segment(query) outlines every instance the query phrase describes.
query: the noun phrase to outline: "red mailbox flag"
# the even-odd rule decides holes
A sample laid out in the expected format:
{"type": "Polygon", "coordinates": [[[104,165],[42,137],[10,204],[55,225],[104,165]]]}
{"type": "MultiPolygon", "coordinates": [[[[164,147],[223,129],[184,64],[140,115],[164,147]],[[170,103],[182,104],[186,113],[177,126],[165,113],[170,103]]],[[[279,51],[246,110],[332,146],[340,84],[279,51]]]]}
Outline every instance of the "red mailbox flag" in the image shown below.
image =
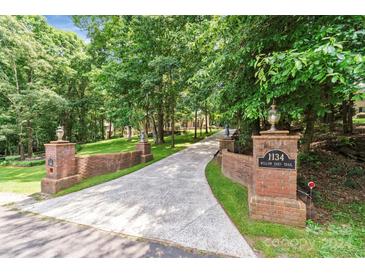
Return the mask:
{"type": "Polygon", "coordinates": [[[313,189],[315,187],[315,183],[312,181],[311,181],[308,183],[308,187],[311,189],[313,189]]]}

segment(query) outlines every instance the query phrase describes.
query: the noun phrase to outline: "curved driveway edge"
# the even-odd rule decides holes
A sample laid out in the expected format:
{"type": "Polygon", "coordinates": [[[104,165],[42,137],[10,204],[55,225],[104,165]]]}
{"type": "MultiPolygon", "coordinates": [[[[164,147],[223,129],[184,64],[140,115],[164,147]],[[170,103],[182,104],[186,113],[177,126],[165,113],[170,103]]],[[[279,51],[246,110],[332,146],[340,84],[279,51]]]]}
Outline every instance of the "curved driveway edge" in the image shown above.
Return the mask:
{"type": "Polygon", "coordinates": [[[106,183],[64,196],[25,206],[21,209],[48,216],[94,227],[105,230],[139,237],[161,241],[200,250],[237,257],[255,257],[255,254],[221,207],[213,195],[205,177],[205,167],[218,149],[218,138],[223,134],[221,132],[192,145],[188,148],[132,173],[106,183]]]}

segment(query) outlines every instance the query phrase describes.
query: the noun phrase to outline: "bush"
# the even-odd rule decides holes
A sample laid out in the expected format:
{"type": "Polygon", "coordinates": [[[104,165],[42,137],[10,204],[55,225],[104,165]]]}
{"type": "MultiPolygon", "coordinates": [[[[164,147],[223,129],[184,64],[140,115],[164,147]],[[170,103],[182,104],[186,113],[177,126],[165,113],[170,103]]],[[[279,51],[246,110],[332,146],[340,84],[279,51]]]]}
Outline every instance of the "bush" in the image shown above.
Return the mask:
{"type": "Polygon", "coordinates": [[[329,173],[333,175],[341,175],[345,173],[345,168],[342,166],[334,166],[336,167],[332,167],[329,169],[329,173]]]}
{"type": "Polygon", "coordinates": [[[355,167],[349,171],[347,175],[350,176],[363,176],[365,174],[365,170],[361,167],[355,167]]]}
{"type": "Polygon", "coordinates": [[[0,162],[0,166],[11,166],[24,167],[28,167],[41,165],[45,164],[45,160],[43,159],[39,160],[23,161],[11,161],[7,160],[2,162],[0,162]]]}
{"type": "Polygon", "coordinates": [[[354,145],[354,141],[350,139],[352,138],[345,136],[341,136],[337,138],[337,142],[338,141],[340,145],[347,146],[352,146],[354,145]]]}
{"type": "Polygon", "coordinates": [[[6,155],[5,160],[10,161],[15,161],[20,160],[20,155],[17,155],[13,156],[7,156],[6,155]]]}
{"type": "Polygon", "coordinates": [[[321,162],[319,157],[316,153],[312,152],[307,152],[309,153],[299,153],[298,158],[298,166],[300,166],[302,164],[307,164],[308,166],[317,167],[319,166],[321,162]]]}
{"type": "Polygon", "coordinates": [[[354,180],[352,178],[348,178],[344,181],[344,185],[349,188],[356,189],[358,187],[358,183],[354,180]]]}

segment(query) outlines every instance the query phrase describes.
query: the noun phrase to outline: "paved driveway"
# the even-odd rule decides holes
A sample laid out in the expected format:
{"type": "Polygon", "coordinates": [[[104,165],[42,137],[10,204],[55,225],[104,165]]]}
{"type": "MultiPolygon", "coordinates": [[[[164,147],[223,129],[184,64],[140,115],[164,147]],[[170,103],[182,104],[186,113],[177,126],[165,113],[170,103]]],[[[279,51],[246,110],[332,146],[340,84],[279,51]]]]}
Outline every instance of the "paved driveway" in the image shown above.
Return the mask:
{"type": "Polygon", "coordinates": [[[208,254],[201,254],[174,247],[127,237],[85,226],[53,219],[48,219],[42,218],[38,215],[23,214],[4,207],[0,206],[0,257],[11,258],[18,257],[22,258],[27,257],[84,257],[99,258],[104,257],[108,258],[121,257],[155,257],[169,258],[202,257],[213,256],[208,254]]]}
{"type": "Polygon", "coordinates": [[[100,185],[61,197],[26,206],[22,209],[45,215],[101,229],[139,237],[167,242],[176,245],[230,256],[243,257],[251,257],[255,256],[252,250],[225,213],[213,195],[205,177],[205,167],[218,149],[218,138],[223,133],[219,133],[191,146],[184,150],[133,173],[100,185]]]}

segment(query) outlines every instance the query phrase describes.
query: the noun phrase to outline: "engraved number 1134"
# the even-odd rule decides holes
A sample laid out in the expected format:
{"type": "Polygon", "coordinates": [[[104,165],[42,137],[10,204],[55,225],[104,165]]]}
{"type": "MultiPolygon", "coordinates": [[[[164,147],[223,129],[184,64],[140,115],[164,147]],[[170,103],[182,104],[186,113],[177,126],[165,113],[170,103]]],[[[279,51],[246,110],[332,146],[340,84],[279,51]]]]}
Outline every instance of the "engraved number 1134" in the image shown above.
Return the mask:
{"type": "Polygon", "coordinates": [[[268,157],[269,159],[267,160],[272,161],[284,161],[284,155],[283,153],[279,154],[281,153],[269,153],[268,157]]]}

